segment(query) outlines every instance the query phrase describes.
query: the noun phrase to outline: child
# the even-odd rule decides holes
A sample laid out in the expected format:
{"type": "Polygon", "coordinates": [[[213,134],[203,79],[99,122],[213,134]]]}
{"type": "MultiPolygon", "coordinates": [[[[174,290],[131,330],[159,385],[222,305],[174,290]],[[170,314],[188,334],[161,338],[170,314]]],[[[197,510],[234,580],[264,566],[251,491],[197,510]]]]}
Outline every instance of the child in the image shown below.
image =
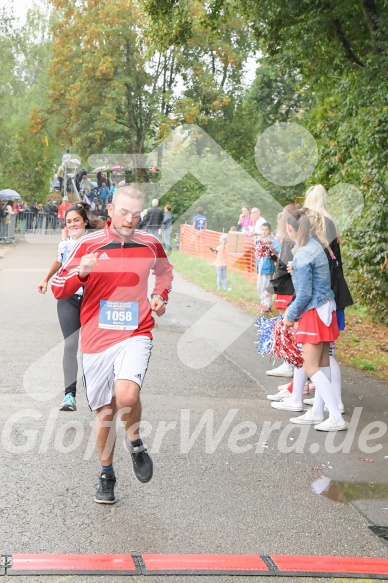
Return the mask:
{"type": "Polygon", "coordinates": [[[228,288],[227,277],[227,242],[228,238],[226,234],[222,234],[219,239],[221,244],[214,249],[210,247],[211,251],[216,252],[216,259],[215,263],[217,272],[217,289],[219,290],[223,289],[227,291],[231,291],[231,288],[228,288]]]}
{"type": "Polygon", "coordinates": [[[99,198],[104,210],[107,206],[108,200],[110,193],[110,191],[105,182],[104,180],[101,187],[99,191],[99,198]]]}
{"type": "Polygon", "coordinates": [[[271,225],[266,222],[261,226],[260,235],[256,240],[256,253],[258,277],[257,280],[257,290],[260,297],[261,303],[258,310],[265,312],[270,311],[272,300],[272,294],[266,292],[266,287],[267,288],[272,275],[275,271],[276,254],[280,252],[280,246],[277,240],[271,236],[271,225]]]}

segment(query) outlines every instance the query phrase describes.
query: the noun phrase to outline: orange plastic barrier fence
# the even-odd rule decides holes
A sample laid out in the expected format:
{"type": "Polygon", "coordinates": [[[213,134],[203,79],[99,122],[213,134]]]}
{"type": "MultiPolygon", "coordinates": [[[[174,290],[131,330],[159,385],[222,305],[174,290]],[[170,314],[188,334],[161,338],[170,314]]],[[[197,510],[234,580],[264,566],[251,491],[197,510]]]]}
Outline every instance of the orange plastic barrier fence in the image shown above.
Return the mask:
{"type": "MultiPolygon", "coordinates": [[[[255,248],[253,238],[242,233],[233,231],[226,234],[228,237],[227,247],[228,255],[228,270],[239,273],[251,281],[256,282],[257,276],[256,271],[255,248]]],[[[216,248],[220,243],[219,237],[224,233],[208,230],[195,230],[192,225],[181,225],[180,230],[180,250],[182,253],[201,258],[209,263],[215,262],[215,255],[210,248],[216,248]]]]}

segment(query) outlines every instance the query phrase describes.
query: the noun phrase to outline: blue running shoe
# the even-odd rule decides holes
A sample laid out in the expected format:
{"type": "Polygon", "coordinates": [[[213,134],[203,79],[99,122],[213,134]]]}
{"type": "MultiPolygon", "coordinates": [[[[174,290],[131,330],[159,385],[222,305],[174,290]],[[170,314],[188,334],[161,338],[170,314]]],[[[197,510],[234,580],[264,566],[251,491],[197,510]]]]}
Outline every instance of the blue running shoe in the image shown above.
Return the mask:
{"type": "Polygon", "coordinates": [[[60,411],[75,411],[77,410],[75,397],[70,393],[66,395],[60,407],[60,411]]]}

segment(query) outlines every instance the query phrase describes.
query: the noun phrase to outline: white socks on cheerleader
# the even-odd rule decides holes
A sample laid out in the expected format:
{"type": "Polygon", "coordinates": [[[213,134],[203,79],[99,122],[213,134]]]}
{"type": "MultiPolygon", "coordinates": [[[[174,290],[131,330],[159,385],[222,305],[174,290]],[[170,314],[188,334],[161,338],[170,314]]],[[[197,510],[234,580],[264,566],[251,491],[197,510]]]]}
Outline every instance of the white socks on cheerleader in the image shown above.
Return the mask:
{"type": "Polygon", "coordinates": [[[292,392],[289,398],[292,402],[301,403],[303,398],[303,392],[305,384],[307,380],[307,376],[303,369],[303,367],[299,368],[294,367],[293,378],[293,387],[292,392]]]}
{"type": "Polygon", "coordinates": [[[339,410],[337,399],[334,390],[330,381],[331,378],[330,367],[321,367],[320,370],[310,377],[313,383],[314,383],[316,388],[313,409],[313,417],[323,417],[324,411],[324,404],[328,407],[330,415],[334,415],[337,420],[339,421],[343,420],[342,415],[339,410]]]}
{"type": "Polygon", "coordinates": [[[336,397],[337,403],[339,407],[343,407],[342,398],[341,391],[342,393],[342,380],[340,367],[334,356],[330,355],[330,361],[331,381],[332,387],[334,391],[336,397]]]}

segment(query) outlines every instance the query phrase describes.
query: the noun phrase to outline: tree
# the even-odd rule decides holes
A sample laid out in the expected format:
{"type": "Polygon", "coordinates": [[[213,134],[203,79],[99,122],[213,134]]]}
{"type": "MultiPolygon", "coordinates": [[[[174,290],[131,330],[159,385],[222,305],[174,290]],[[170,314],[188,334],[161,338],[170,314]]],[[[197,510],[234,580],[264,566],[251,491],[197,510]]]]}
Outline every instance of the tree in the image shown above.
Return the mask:
{"type": "MultiPolygon", "coordinates": [[[[267,65],[282,77],[281,88],[287,88],[287,78],[299,78],[300,82],[295,97],[304,99],[299,113],[291,106],[289,121],[293,119],[306,126],[316,138],[320,147],[320,157],[316,171],[310,180],[311,184],[320,181],[328,188],[340,182],[349,182],[361,190],[364,196],[364,212],[346,235],[345,246],[350,274],[354,282],[353,293],[361,301],[368,302],[370,311],[383,321],[387,320],[388,292],[388,263],[387,206],[388,198],[387,153],[388,129],[386,80],[388,43],[388,5],[385,0],[368,0],[336,2],[332,0],[308,0],[304,2],[291,2],[287,0],[213,0],[206,4],[206,16],[203,25],[217,31],[233,11],[239,14],[255,35],[267,65]]],[[[184,0],[146,0],[147,9],[153,20],[155,32],[160,27],[161,42],[168,46],[168,39],[185,47],[193,35],[193,20],[184,0]],[[169,31],[165,26],[167,20],[172,23],[169,31]]],[[[265,103],[276,87],[274,83],[269,84],[269,93],[264,96],[265,83],[260,83],[259,93],[264,123],[268,123],[271,113],[280,120],[290,101],[280,92],[277,112],[275,102],[267,110],[265,103]]]]}
{"type": "Polygon", "coordinates": [[[53,48],[53,59],[50,72],[51,80],[50,105],[46,114],[58,116],[59,124],[57,134],[60,141],[74,146],[83,156],[108,150],[113,152],[142,153],[147,149],[149,140],[154,138],[161,117],[170,113],[172,93],[177,73],[177,60],[173,48],[162,53],[148,50],[144,41],[144,30],[147,25],[147,16],[142,12],[141,3],[135,0],[108,0],[102,4],[91,1],[73,2],[69,0],[53,0],[57,18],[54,28],[55,41],[53,48]]]}
{"type": "Polygon", "coordinates": [[[31,115],[35,106],[43,103],[47,85],[47,67],[50,51],[49,18],[45,9],[36,8],[28,12],[25,25],[17,28],[10,9],[3,13],[1,20],[2,31],[0,42],[5,65],[0,73],[2,80],[0,94],[1,106],[0,125],[3,135],[7,137],[0,152],[0,188],[14,188],[27,200],[45,200],[49,189],[49,180],[55,146],[46,133],[36,133],[31,115]]]}

